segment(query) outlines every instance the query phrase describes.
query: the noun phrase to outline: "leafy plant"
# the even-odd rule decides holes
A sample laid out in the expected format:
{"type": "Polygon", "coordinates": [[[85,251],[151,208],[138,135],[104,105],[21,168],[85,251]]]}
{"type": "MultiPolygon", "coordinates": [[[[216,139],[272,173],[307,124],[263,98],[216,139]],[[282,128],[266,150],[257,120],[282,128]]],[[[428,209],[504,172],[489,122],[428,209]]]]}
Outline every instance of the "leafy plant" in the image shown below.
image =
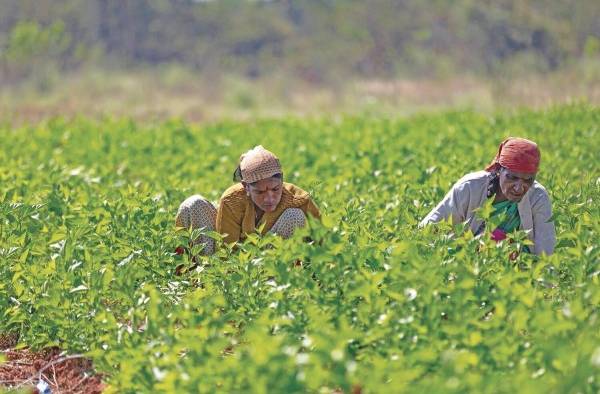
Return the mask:
{"type": "Polygon", "coordinates": [[[55,345],[70,352],[88,354],[98,371],[106,374],[107,392],[432,392],[596,392],[600,389],[599,252],[600,219],[598,164],[600,111],[592,106],[574,105],[537,112],[528,111],[490,116],[468,112],[421,115],[406,119],[347,118],[335,120],[268,120],[244,123],[227,122],[199,127],[176,121],[148,127],[123,119],[52,121],[34,126],[0,129],[0,332],[20,332],[20,345],[40,348],[55,345]],[[416,224],[462,174],[482,168],[492,157],[499,141],[508,135],[523,135],[538,142],[544,155],[538,179],[551,193],[559,241],[555,255],[541,258],[522,253],[513,261],[507,257],[526,241],[523,233],[511,235],[513,242],[496,243],[446,225],[418,230],[416,224]],[[231,182],[229,178],[241,151],[260,143],[277,153],[284,164],[285,179],[311,191],[325,216],[321,223],[313,221],[290,240],[253,236],[235,249],[221,245],[215,256],[198,256],[195,263],[173,251],[198,235],[174,228],[174,215],[181,200],[197,192],[214,201],[231,182]],[[176,266],[185,266],[184,275],[176,275],[176,266]]]}

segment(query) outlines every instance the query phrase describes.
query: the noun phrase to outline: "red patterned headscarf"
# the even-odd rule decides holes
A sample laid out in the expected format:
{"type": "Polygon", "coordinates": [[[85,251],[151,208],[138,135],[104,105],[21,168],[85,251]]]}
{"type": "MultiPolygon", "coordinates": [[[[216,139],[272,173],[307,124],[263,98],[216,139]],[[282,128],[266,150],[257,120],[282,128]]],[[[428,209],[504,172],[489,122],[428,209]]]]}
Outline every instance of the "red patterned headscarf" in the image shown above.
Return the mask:
{"type": "Polygon", "coordinates": [[[536,143],[523,138],[509,137],[500,144],[497,154],[493,161],[486,167],[486,171],[492,172],[498,170],[501,166],[515,172],[534,174],[538,171],[541,155],[540,151],[536,143]]]}

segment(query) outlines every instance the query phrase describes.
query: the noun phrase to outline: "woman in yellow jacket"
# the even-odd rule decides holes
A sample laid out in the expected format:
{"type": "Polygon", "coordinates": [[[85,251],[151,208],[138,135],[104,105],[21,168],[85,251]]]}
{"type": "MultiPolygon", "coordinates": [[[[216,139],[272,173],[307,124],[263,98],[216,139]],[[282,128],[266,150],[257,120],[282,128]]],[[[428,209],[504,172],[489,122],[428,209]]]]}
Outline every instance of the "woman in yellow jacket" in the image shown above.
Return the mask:
{"type": "MultiPolygon", "coordinates": [[[[290,183],[283,182],[283,172],[278,158],[271,152],[259,145],[241,156],[239,165],[234,174],[234,180],[238,182],[227,189],[221,197],[219,205],[216,209],[210,202],[200,195],[191,196],[180,205],[176,218],[176,225],[180,227],[203,228],[207,230],[215,230],[224,236],[224,242],[231,243],[243,241],[247,234],[255,232],[257,228],[262,228],[261,234],[271,232],[285,238],[291,237],[295,228],[304,226],[307,214],[320,219],[320,212],[306,191],[290,183]]],[[[214,253],[214,240],[206,236],[202,236],[195,242],[204,244],[204,254],[214,253]]]]}

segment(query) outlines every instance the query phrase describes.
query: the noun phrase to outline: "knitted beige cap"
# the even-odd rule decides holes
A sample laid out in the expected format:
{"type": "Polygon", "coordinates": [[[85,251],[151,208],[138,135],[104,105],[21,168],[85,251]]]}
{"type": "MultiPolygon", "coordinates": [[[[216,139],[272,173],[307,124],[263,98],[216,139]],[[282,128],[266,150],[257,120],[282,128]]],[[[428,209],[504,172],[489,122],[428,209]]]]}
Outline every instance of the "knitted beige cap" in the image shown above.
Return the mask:
{"type": "Polygon", "coordinates": [[[282,174],[282,169],[279,160],[273,153],[265,149],[263,146],[259,145],[245,153],[240,158],[240,167],[242,180],[247,183],[251,183],[268,178],[276,174],[282,174]]]}

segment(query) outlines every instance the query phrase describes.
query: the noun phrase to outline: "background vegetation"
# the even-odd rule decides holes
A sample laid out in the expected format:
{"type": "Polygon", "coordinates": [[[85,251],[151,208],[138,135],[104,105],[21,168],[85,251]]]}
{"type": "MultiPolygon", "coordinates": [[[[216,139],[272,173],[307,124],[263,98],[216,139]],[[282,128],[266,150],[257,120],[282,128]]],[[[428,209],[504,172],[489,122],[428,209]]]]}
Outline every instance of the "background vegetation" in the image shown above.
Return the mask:
{"type": "Polygon", "coordinates": [[[576,99],[599,101],[600,6],[594,1],[524,0],[479,1],[351,0],[265,1],[67,0],[5,0],[0,5],[0,78],[3,87],[0,117],[37,119],[59,114],[113,114],[118,111],[139,118],[161,118],[179,116],[192,120],[218,119],[229,115],[271,115],[283,113],[362,112],[404,113],[427,107],[462,106],[489,109],[504,105],[544,105],[576,99]]]}

